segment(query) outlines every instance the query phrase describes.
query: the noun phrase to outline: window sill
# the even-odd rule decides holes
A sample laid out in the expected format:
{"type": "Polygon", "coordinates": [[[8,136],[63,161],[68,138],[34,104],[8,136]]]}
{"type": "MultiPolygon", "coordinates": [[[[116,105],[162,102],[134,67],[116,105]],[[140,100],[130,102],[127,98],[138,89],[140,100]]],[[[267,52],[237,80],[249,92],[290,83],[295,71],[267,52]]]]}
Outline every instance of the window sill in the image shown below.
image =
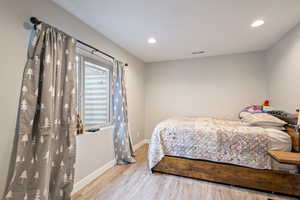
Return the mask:
{"type": "Polygon", "coordinates": [[[112,129],[116,126],[112,125],[107,125],[99,128],[100,130],[98,131],[101,131],[109,129],[112,129]]]}
{"type": "Polygon", "coordinates": [[[105,126],[94,128],[98,130],[93,131],[86,131],[89,129],[84,130],[83,134],[78,135],[76,136],[90,135],[99,134],[103,131],[107,130],[111,130],[114,129],[115,126],[113,125],[107,125],[105,126]]]}

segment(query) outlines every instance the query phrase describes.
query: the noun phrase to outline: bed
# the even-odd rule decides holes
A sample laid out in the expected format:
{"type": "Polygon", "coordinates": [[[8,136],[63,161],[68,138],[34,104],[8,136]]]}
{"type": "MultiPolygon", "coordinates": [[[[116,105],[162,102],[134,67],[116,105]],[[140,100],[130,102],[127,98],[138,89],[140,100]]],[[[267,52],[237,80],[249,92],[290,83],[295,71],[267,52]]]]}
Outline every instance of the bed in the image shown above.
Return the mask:
{"type": "Polygon", "coordinates": [[[149,162],[149,168],[154,172],[166,173],[221,183],[244,187],[296,196],[300,196],[300,176],[296,165],[281,164],[270,157],[268,151],[272,150],[279,151],[291,151],[293,147],[292,139],[288,133],[278,128],[266,128],[251,126],[247,123],[237,120],[228,120],[205,117],[180,117],[165,120],[157,125],[153,133],[149,146],[148,158],[149,162]]]}

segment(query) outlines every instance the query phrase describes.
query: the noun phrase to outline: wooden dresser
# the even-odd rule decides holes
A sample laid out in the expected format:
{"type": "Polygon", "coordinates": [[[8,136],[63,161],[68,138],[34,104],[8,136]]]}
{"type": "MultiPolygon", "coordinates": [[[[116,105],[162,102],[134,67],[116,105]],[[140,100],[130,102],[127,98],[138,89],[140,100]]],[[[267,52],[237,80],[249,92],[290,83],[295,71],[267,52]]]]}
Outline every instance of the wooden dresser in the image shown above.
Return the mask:
{"type": "Polygon", "coordinates": [[[295,126],[291,125],[287,125],[286,128],[286,132],[291,136],[292,142],[292,150],[295,152],[300,152],[300,146],[299,148],[300,140],[299,131],[297,131],[297,128],[295,126]]]}

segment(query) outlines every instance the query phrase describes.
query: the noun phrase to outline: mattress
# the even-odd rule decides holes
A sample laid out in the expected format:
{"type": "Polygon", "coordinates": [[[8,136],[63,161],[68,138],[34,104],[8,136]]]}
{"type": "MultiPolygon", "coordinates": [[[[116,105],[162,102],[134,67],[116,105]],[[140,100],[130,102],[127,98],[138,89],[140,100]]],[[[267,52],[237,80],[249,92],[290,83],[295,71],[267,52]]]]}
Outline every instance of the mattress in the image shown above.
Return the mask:
{"type": "Polygon", "coordinates": [[[265,128],[249,126],[248,124],[237,120],[236,121],[203,117],[181,117],[179,118],[172,118],[159,123],[154,130],[150,143],[148,157],[149,163],[149,167],[152,168],[166,155],[195,159],[208,160],[217,162],[233,164],[259,169],[267,169],[280,170],[292,172],[296,172],[297,167],[293,165],[280,164],[271,158],[267,152],[268,150],[287,151],[291,151],[291,139],[288,134],[280,130],[269,128],[265,128]]]}

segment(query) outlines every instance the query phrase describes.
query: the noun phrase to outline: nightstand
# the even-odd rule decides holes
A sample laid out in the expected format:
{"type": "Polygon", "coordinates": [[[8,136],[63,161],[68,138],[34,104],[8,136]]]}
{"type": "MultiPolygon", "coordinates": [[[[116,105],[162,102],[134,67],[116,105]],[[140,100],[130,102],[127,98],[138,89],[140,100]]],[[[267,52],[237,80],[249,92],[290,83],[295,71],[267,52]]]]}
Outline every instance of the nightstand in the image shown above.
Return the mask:
{"type": "Polygon", "coordinates": [[[269,155],[276,160],[281,163],[288,164],[293,164],[298,165],[298,169],[300,165],[300,153],[289,152],[275,151],[268,151],[269,155]]]}

